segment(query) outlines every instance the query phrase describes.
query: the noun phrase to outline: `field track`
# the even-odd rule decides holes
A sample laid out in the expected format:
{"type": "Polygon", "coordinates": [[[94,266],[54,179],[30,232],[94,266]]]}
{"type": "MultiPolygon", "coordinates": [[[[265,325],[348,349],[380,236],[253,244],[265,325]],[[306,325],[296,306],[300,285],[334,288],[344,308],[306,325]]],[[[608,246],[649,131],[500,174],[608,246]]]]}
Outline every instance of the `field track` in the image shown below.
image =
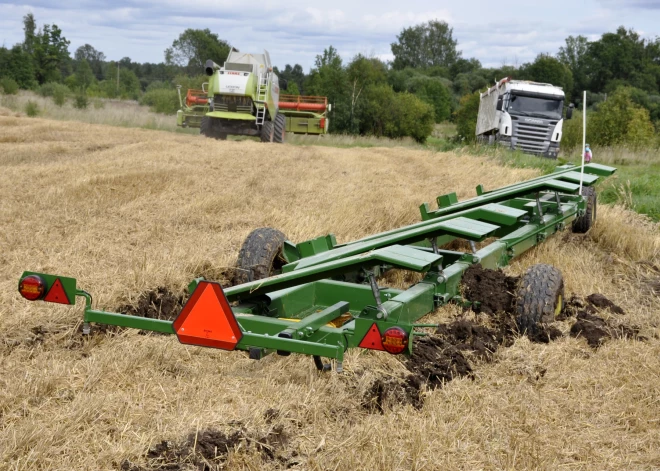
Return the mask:
{"type": "MultiPolygon", "coordinates": [[[[568,334],[574,318],[556,324],[564,336],[545,345],[521,337],[487,361],[471,358],[473,373],[433,390],[422,386],[420,402],[399,404],[391,397],[376,408],[364,404],[376,384],[392,384],[409,372],[397,357],[364,351],[348,353],[344,375],[316,373],[311,358],[270,356],[256,363],[242,353],[181,346],[173,336],[140,335],[137,331],[99,332],[84,340],[78,331],[83,309],[24,301],[15,288],[23,269],[76,277],[81,288],[93,293],[96,307],[109,310],[138,303],[140,295],[162,287],[179,296],[192,278],[201,275],[227,284],[241,243],[250,230],[267,225],[282,230],[290,240],[299,241],[333,232],[339,243],[419,220],[418,204],[454,190],[461,199],[473,196],[477,183],[491,189],[535,176],[537,171],[501,167],[486,158],[399,148],[342,149],[209,140],[198,136],[20,117],[0,108],[0,470],[202,469],[205,461],[211,469],[384,470],[485,469],[660,470],[660,235],[658,227],[621,208],[599,206],[597,226],[586,236],[560,234],[515,262],[505,273],[517,276],[533,263],[552,263],[564,273],[567,295],[604,294],[626,313],[599,312],[609,325],[635,328],[639,338],[610,339],[597,349],[568,334]]],[[[431,315],[429,321],[448,322],[464,314],[454,305],[431,315]]]]}

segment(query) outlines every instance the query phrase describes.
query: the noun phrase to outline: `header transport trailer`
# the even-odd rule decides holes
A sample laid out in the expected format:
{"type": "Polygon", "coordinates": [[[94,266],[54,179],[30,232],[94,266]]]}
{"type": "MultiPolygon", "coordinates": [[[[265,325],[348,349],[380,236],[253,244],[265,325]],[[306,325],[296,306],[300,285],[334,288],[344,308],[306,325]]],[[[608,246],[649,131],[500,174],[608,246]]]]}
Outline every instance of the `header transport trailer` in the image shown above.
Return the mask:
{"type": "MultiPolygon", "coordinates": [[[[83,333],[89,333],[91,322],[175,334],[180,343],[229,350],[243,350],[257,360],[273,352],[283,355],[297,353],[313,356],[317,369],[328,370],[331,364],[323,362],[322,357],[334,360],[337,371],[341,371],[346,349],[358,347],[397,354],[412,353],[414,336],[424,334],[417,329],[430,326],[419,321],[426,315],[449,302],[462,302],[459,287],[463,273],[474,264],[493,269],[503,266],[552,235],[569,226],[573,232],[586,233],[594,222],[596,215],[596,193],[593,186],[601,176],[611,175],[615,168],[589,163],[581,176],[580,168],[569,165],[558,167],[554,173],[488,192],[479,184],[475,198],[459,202],[455,193],[438,196],[438,209],[432,210],[426,202],[420,206],[422,222],[376,234],[339,245],[332,234],[295,244],[274,228],[255,229],[242,244],[237,263],[237,285],[224,288],[218,283],[199,278],[189,284],[190,297],[174,321],[146,318],[98,310],[93,307],[92,295],[78,288],[74,278],[28,271],[23,273],[18,284],[19,293],[27,300],[74,304],[78,296],[85,299],[83,333]],[[422,273],[421,281],[404,290],[378,285],[383,275],[394,268],[422,273]],[[440,248],[457,239],[469,240],[472,250],[465,252],[440,248]],[[475,242],[491,242],[477,250],[475,242]]],[[[564,294],[561,273],[553,266],[541,264],[531,267],[522,278],[517,293],[517,321],[521,332],[537,333],[543,323],[550,321],[561,311],[564,294]]]]}
{"type": "Polygon", "coordinates": [[[284,142],[286,132],[310,134],[327,134],[329,122],[326,114],[331,110],[325,97],[305,97],[290,95],[280,95],[280,80],[273,70],[268,52],[261,54],[243,54],[232,48],[227,60],[222,67],[209,60],[206,64],[205,71],[209,77],[209,82],[204,84],[202,90],[188,90],[184,103],[179,86],[178,88],[181,109],[177,113],[177,125],[184,127],[199,127],[202,134],[208,137],[225,140],[228,135],[239,135],[260,136],[263,142],[284,142]]]}
{"type": "MultiPolygon", "coordinates": [[[[514,150],[518,149],[525,153],[557,159],[563,128],[564,91],[559,87],[544,83],[512,80],[507,76],[485,92],[480,94],[480,105],[477,120],[476,130],[477,140],[485,144],[502,144],[514,150]]],[[[573,104],[569,104],[566,113],[566,119],[572,119],[573,104]]]]}

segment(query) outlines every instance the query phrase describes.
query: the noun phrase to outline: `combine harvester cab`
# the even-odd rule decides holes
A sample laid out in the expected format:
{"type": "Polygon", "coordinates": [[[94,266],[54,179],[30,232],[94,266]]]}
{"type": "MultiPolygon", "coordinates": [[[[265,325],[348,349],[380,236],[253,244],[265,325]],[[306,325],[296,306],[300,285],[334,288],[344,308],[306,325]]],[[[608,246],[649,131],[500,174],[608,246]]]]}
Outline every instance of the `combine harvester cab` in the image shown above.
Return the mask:
{"type": "Polygon", "coordinates": [[[184,127],[200,127],[200,133],[208,137],[223,140],[229,135],[259,136],[263,142],[283,143],[285,136],[285,117],[279,113],[279,94],[280,90],[279,79],[273,71],[267,50],[262,54],[241,53],[233,47],[223,67],[208,59],[204,71],[210,77],[203,90],[188,90],[184,104],[179,91],[181,109],[177,113],[177,125],[184,127]]]}
{"type": "MultiPolygon", "coordinates": [[[[436,327],[421,322],[424,316],[451,302],[467,305],[460,292],[460,282],[467,269],[475,264],[492,270],[505,266],[525,252],[566,227],[577,233],[586,233],[594,223],[596,215],[596,193],[593,185],[602,177],[610,175],[617,169],[597,164],[588,164],[581,175],[579,166],[563,165],[550,174],[488,192],[479,184],[475,198],[459,202],[455,193],[438,196],[436,210],[423,203],[420,208],[422,221],[340,245],[332,234],[294,244],[279,231],[269,228],[255,229],[246,239],[238,256],[236,285],[224,288],[219,284],[199,277],[189,284],[190,297],[174,322],[102,311],[93,308],[91,294],[78,288],[74,278],[27,271],[21,277],[17,288],[26,300],[73,304],[77,296],[85,299],[83,333],[89,333],[91,322],[172,334],[183,344],[249,352],[250,358],[257,360],[271,353],[282,355],[297,353],[313,356],[316,367],[325,371],[331,366],[321,358],[334,360],[337,371],[341,371],[345,353],[349,348],[362,348],[395,354],[412,353],[414,336],[425,334],[418,329],[436,327]],[[422,280],[405,290],[378,286],[384,274],[395,268],[420,273],[422,280]],[[469,241],[472,249],[464,252],[441,248],[455,240],[469,241]]],[[[564,297],[561,271],[549,265],[541,264],[532,266],[523,277],[516,293],[518,326],[521,332],[535,333],[560,313],[564,297]]]]}
{"type": "Polygon", "coordinates": [[[177,125],[183,127],[200,127],[200,133],[208,137],[223,140],[229,135],[259,136],[263,142],[284,143],[286,132],[310,134],[326,134],[328,129],[327,112],[331,110],[326,97],[304,97],[289,95],[280,95],[280,85],[278,76],[274,73],[268,52],[261,54],[240,53],[233,47],[223,67],[210,60],[206,62],[205,72],[209,77],[209,81],[202,90],[188,90],[185,101],[181,97],[181,91],[179,86],[179,97],[181,109],[177,113],[177,125]]]}

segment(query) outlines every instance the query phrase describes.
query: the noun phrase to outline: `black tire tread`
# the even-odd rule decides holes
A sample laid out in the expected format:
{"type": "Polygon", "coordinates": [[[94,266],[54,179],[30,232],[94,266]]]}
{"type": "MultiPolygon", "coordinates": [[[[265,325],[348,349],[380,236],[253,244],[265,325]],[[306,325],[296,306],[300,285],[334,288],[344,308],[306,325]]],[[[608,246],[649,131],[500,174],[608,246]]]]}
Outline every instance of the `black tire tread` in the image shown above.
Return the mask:
{"type": "Polygon", "coordinates": [[[213,126],[212,118],[205,116],[201,118],[200,129],[200,134],[201,134],[208,138],[213,138],[219,140],[227,140],[227,133],[221,133],[217,128],[213,126]]]}
{"type": "Polygon", "coordinates": [[[261,133],[261,141],[264,142],[273,142],[273,140],[274,126],[272,121],[265,121],[262,126],[261,133]]]}
{"type": "Polygon", "coordinates": [[[246,238],[239,252],[235,277],[235,283],[239,284],[266,278],[274,274],[277,260],[281,255],[282,247],[286,237],[281,231],[271,228],[266,227],[253,230],[246,238]]]}
{"type": "Polygon", "coordinates": [[[286,130],[286,117],[281,114],[277,114],[274,123],[274,133],[273,142],[278,143],[284,143],[286,130]]]}
{"type": "Polygon", "coordinates": [[[583,187],[581,194],[587,199],[587,208],[586,206],[585,214],[577,218],[573,221],[572,228],[572,233],[580,233],[582,234],[587,233],[595,221],[597,208],[597,197],[595,188],[591,187],[583,187]]]}
{"type": "Polygon", "coordinates": [[[520,332],[535,336],[539,331],[542,324],[554,321],[554,316],[559,296],[564,297],[564,289],[563,276],[557,268],[546,264],[538,264],[530,267],[521,278],[516,294],[516,319],[520,332]]]}

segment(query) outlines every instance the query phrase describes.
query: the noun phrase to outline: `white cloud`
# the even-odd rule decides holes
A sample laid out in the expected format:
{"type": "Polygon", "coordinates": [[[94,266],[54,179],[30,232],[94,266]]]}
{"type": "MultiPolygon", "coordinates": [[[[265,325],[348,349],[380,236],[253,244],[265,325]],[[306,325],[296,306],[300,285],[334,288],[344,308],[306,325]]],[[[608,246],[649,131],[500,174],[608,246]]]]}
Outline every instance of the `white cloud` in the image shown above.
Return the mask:
{"type": "Polygon", "coordinates": [[[0,0],[0,39],[9,46],[22,40],[22,17],[32,10],[39,24],[56,23],[71,42],[71,52],[86,42],[104,52],[110,60],[128,56],[139,62],[159,62],[163,60],[163,52],[185,28],[208,28],[240,49],[246,51],[269,50],[274,62],[279,65],[300,63],[306,70],[313,65],[315,56],[332,44],[346,61],[358,53],[392,60],[390,45],[403,28],[434,19],[446,20],[453,28],[464,57],[476,57],[486,66],[528,62],[541,52],[555,53],[567,36],[581,34],[596,40],[603,32],[612,31],[621,23],[641,31],[656,31],[658,26],[648,11],[660,6],[658,0],[588,0],[581,2],[558,0],[547,9],[527,0],[510,0],[505,4],[494,3],[490,0],[472,0],[448,3],[423,0],[368,0],[360,2],[344,0],[315,4],[303,0],[271,1],[246,3],[242,0],[198,0],[186,3],[176,0],[70,0],[63,2],[48,0],[0,0]]]}

